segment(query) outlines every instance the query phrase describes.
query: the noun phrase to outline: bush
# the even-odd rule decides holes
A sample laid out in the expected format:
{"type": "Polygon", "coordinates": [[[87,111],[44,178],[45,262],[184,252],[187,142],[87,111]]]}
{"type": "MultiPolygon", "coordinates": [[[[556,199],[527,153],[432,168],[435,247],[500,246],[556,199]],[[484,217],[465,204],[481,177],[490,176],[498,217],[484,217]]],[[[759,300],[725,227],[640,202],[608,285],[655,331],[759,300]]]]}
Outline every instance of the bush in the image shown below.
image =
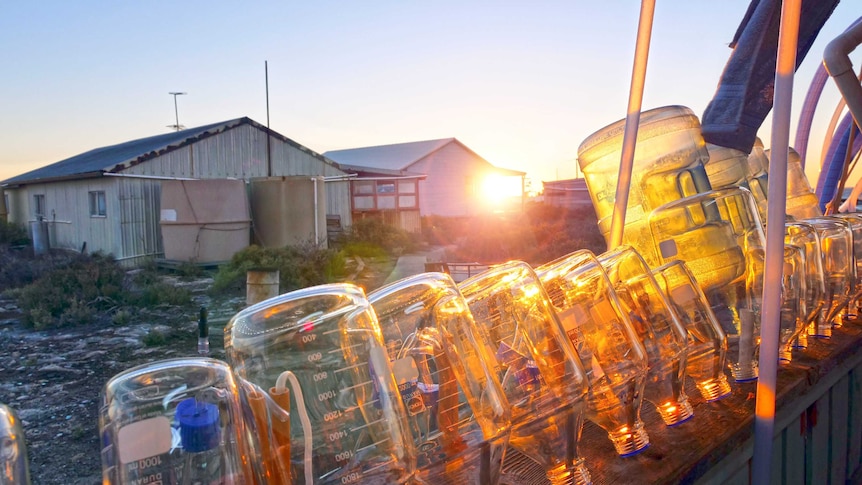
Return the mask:
{"type": "Polygon", "coordinates": [[[0,290],[6,290],[23,287],[34,282],[55,268],[66,266],[74,256],[72,253],[60,252],[53,252],[37,257],[33,254],[32,248],[14,249],[9,246],[0,245],[0,290]]]}
{"type": "Polygon", "coordinates": [[[142,343],[147,347],[152,347],[164,345],[167,341],[167,337],[164,333],[157,331],[151,331],[144,335],[142,339],[142,343]]]}
{"type": "Polygon", "coordinates": [[[30,241],[26,229],[22,226],[4,221],[0,220],[0,245],[8,245],[12,246],[25,245],[29,245],[30,241]]]}
{"type": "Polygon", "coordinates": [[[296,247],[268,248],[252,245],[235,254],[229,263],[221,267],[214,278],[213,292],[223,292],[229,290],[243,290],[248,270],[258,268],[270,268],[279,271],[280,292],[285,292],[297,289],[336,281],[338,277],[343,276],[345,267],[344,254],[337,250],[319,248],[310,243],[296,247]]]}
{"type": "Polygon", "coordinates": [[[188,305],[192,302],[191,293],[188,289],[176,287],[166,283],[160,281],[144,286],[139,290],[130,294],[127,300],[131,304],[142,307],[147,306],[170,305],[177,305],[181,306],[188,305]]]}
{"type": "MultiPolygon", "coordinates": [[[[5,254],[6,260],[13,269],[19,270],[26,276],[15,279],[6,274],[7,264],[0,265],[0,282],[26,283],[12,292],[24,314],[24,324],[36,329],[85,324],[104,316],[105,321],[121,324],[130,320],[130,313],[124,310],[118,311],[109,318],[110,312],[123,305],[153,306],[162,304],[177,305],[187,305],[191,303],[191,292],[183,288],[177,288],[162,281],[153,264],[131,273],[132,277],[128,278],[126,272],[111,256],[98,253],[90,255],[57,252],[37,257],[17,257],[13,254],[5,254]]],[[[0,252],[0,262],[4,262],[4,253],[0,252]]]]}
{"type": "Polygon", "coordinates": [[[354,245],[370,245],[379,247],[391,254],[398,254],[415,250],[419,243],[418,237],[380,219],[370,218],[354,221],[352,226],[348,228],[339,240],[339,245],[343,247],[354,245]]]}
{"type": "Polygon", "coordinates": [[[91,257],[80,255],[71,258],[68,264],[49,272],[21,290],[18,305],[25,310],[25,324],[38,328],[48,327],[47,316],[54,320],[53,324],[61,326],[85,323],[93,317],[93,310],[108,308],[123,299],[123,283],[125,274],[111,256],[95,253],[91,257]]]}

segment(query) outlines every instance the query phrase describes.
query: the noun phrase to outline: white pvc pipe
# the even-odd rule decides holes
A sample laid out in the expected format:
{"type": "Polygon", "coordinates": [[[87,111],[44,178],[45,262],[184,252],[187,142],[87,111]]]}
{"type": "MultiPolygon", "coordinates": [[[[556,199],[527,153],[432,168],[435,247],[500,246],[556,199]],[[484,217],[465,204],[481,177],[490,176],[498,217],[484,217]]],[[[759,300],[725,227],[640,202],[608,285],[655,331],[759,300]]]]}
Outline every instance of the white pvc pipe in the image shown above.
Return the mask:
{"type": "Polygon", "coordinates": [[[633,69],[629,97],[617,187],[616,186],[615,204],[612,216],[609,250],[614,249],[622,243],[634,155],[644,88],[655,5],[655,0],[642,0],[633,69]]]}
{"type": "Polygon", "coordinates": [[[165,180],[192,181],[201,179],[193,178],[164,176],[143,175],[135,174],[105,172],[101,175],[112,177],[137,178],[142,179],[165,180]]]}
{"type": "Polygon", "coordinates": [[[318,179],[315,177],[310,178],[312,179],[314,186],[314,225],[315,243],[315,247],[319,247],[320,243],[319,232],[319,220],[318,193],[318,184],[317,186],[318,179]]]}
{"type": "Polygon", "coordinates": [[[828,44],[824,52],[824,65],[829,74],[835,81],[848,107],[857,126],[862,126],[862,88],[853,70],[849,55],[862,41],[862,20],[858,20],[854,24],[828,44]]]}
{"type": "Polygon", "coordinates": [[[755,440],[751,483],[770,484],[771,460],[774,430],[777,371],[779,356],[779,341],[781,284],[783,273],[784,236],[786,203],[787,172],[793,81],[795,69],[801,5],[801,0],[785,0],[782,5],[775,78],[771,147],[770,173],[778,176],[769,176],[767,198],[766,253],[762,299],[761,340],[755,414],[755,440]]]}

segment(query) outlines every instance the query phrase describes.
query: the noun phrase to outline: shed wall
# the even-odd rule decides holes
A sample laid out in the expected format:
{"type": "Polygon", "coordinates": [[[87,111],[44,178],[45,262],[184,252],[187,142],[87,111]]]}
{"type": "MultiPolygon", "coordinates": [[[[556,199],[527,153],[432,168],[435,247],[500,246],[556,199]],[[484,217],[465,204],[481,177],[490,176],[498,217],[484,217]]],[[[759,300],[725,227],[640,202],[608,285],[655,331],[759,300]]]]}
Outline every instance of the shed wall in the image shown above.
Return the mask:
{"type": "MultiPolygon", "coordinates": [[[[134,262],[145,256],[162,256],[164,251],[159,223],[161,181],[156,179],[134,178],[130,176],[214,179],[219,178],[248,179],[267,176],[267,133],[251,125],[245,124],[197,141],[187,146],[123,169],[117,177],[108,176],[89,179],[27,185],[6,189],[10,196],[10,221],[25,225],[34,219],[33,194],[44,194],[51,246],[79,250],[85,241],[88,251],[101,250],[112,254],[119,259],[134,262]],[[104,217],[90,217],[88,191],[105,190],[108,214],[104,217]]],[[[275,136],[270,136],[272,175],[337,176],[345,173],[333,165],[324,162],[313,152],[298,147],[275,136]]],[[[339,214],[344,225],[350,225],[351,217],[348,181],[326,183],[328,214],[339,214]]]]}
{"type": "Polygon", "coordinates": [[[125,256],[122,247],[120,229],[121,212],[119,198],[119,188],[116,180],[105,178],[94,178],[61,183],[37,184],[6,190],[11,194],[10,203],[13,207],[11,221],[27,226],[38,219],[34,205],[34,195],[44,195],[44,217],[48,224],[50,247],[59,249],[80,250],[85,242],[89,252],[99,250],[119,258],[125,256]],[[89,194],[91,192],[105,192],[106,216],[91,216],[89,210],[89,194]]]}
{"type": "Polygon", "coordinates": [[[427,174],[426,180],[420,181],[419,202],[421,216],[434,215],[452,217],[475,215],[488,212],[492,209],[480,196],[479,186],[484,177],[494,172],[494,167],[474,154],[466,150],[460,145],[454,142],[448,144],[408,167],[411,172],[427,174]]]}
{"type": "MultiPolygon", "coordinates": [[[[248,179],[268,176],[268,170],[266,133],[255,127],[246,124],[198,141],[190,145],[125,169],[123,173],[142,175],[190,178],[225,178],[248,179]]],[[[343,175],[344,172],[314,156],[313,152],[300,149],[272,135],[270,139],[272,175],[321,175],[326,176],[343,175]]]]}
{"type": "Polygon", "coordinates": [[[326,192],[326,198],[327,215],[339,215],[342,227],[348,227],[352,225],[351,199],[351,189],[349,180],[335,180],[325,182],[326,192]]]}

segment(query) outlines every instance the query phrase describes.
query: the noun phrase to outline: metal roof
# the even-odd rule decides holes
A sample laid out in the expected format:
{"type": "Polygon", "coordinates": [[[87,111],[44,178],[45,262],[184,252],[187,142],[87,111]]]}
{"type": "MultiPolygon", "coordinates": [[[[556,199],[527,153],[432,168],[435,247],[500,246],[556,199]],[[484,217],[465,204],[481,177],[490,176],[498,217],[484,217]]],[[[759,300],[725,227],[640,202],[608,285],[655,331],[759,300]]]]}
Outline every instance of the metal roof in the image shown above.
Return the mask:
{"type": "MultiPolygon", "coordinates": [[[[441,139],[385,145],[339,150],[335,150],[324,152],[324,156],[337,162],[340,166],[359,171],[363,169],[379,169],[403,171],[425,157],[451,143],[456,143],[479,158],[485,160],[454,138],[441,139]]],[[[499,172],[511,175],[526,175],[523,172],[495,167],[487,162],[499,172]]]]}
{"type": "MultiPolygon", "coordinates": [[[[89,176],[97,176],[104,172],[119,172],[126,168],[197,141],[203,138],[217,134],[244,124],[249,124],[265,131],[266,127],[246,117],[231,120],[139,139],[118,144],[94,149],[0,182],[3,185],[46,182],[51,180],[77,178],[89,176]]],[[[332,161],[269,129],[272,135],[294,146],[315,156],[325,163],[335,165],[332,161]]]]}

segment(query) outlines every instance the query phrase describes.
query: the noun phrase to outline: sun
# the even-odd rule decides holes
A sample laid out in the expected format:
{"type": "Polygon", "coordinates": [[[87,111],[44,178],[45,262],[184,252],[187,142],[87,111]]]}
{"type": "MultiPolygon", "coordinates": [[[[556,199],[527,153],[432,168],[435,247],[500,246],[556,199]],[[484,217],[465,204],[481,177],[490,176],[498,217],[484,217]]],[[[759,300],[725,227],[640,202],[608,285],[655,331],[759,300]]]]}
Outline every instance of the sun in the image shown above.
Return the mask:
{"type": "Polygon", "coordinates": [[[481,193],[482,197],[487,203],[496,205],[506,201],[512,198],[521,196],[521,181],[520,177],[509,177],[493,174],[485,176],[481,183],[481,193]]]}

